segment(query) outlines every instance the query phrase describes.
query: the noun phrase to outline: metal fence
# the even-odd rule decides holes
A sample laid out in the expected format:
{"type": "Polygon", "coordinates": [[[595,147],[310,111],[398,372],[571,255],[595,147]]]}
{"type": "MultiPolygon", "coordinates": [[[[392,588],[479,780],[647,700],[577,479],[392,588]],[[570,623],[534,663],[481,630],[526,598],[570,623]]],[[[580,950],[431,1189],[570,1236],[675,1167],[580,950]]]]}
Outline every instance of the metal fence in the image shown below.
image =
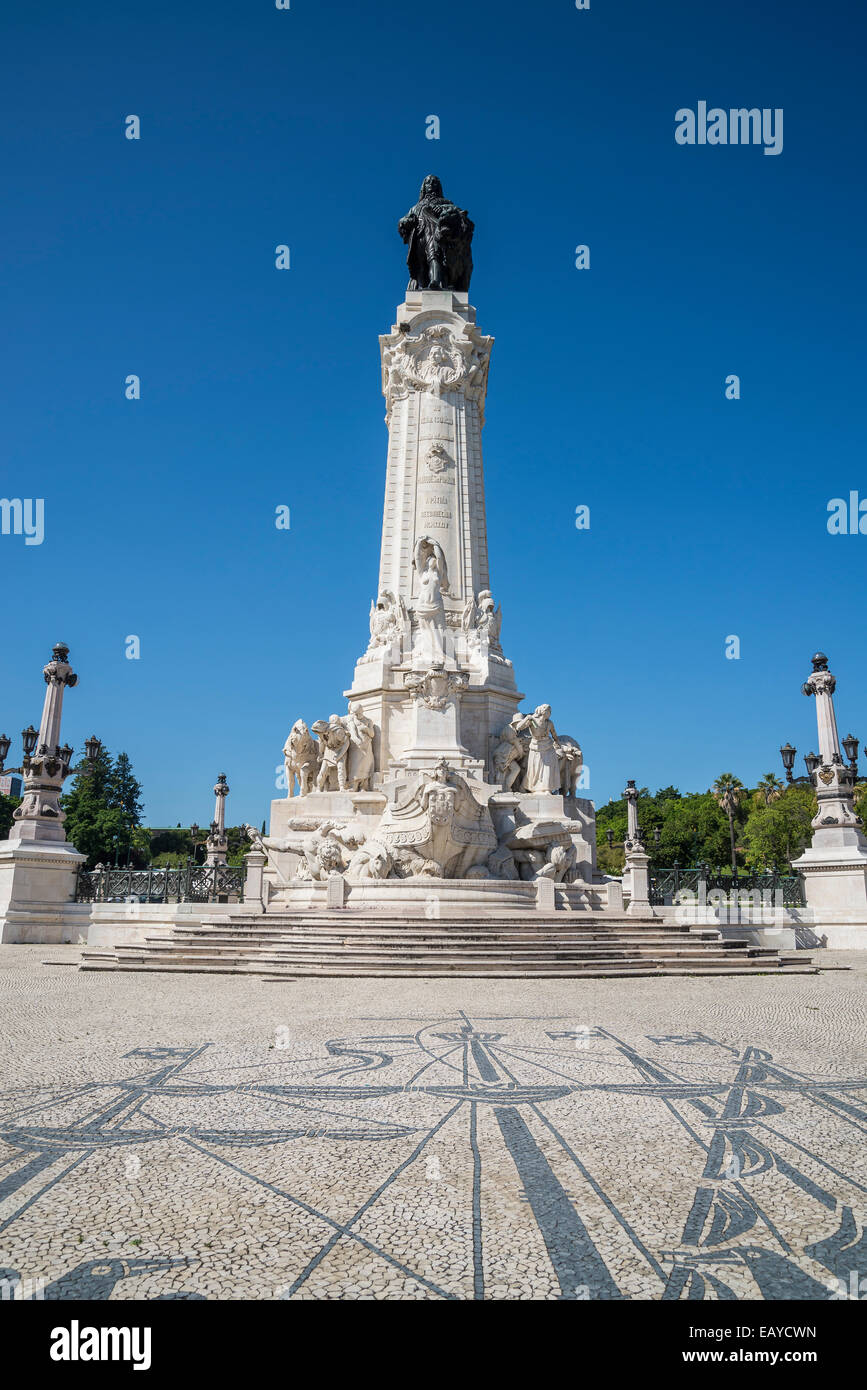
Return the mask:
{"type": "Polygon", "coordinates": [[[784,907],[804,906],[805,902],[803,880],[800,874],[782,874],[776,871],[754,872],[712,870],[706,865],[685,869],[676,864],[671,868],[650,873],[650,900],[653,905],[672,904],[683,889],[695,894],[722,893],[734,903],[739,894],[758,892],[766,902],[764,895],[770,893],[770,901],[775,904],[781,901],[784,907]],[[778,892],[782,894],[781,900],[776,897],[778,892]]]}
{"type": "Polygon", "coordinates": [[[213,865],[207,866],[189,864],[183,866],[145,869],[96,867],[90,870],[80,867],[77,877],[75,900],[83,902],[128,902],[159,903],[243,901],[246,866],[213,865]]]}

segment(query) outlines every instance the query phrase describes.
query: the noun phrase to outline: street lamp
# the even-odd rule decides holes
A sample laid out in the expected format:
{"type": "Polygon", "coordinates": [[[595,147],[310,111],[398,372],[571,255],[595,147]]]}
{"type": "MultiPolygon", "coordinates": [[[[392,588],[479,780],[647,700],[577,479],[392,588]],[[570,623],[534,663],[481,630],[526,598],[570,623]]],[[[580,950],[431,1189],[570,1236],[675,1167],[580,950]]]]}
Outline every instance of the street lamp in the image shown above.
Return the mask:
{"type": "Polygon", "coordinates": [[[843,746],[854,780],[857,780],[858,772],[857,759],[858,761],[859,740],[850,734],[843,741],[843,746]]]}
{"type": "Polygon", "coordinates": [[[609,849],[613,848],[614,838],[614,834],[613,829],[609,828],[605,831],[607,842],[609,849]]]}
{"type": "Polygon", "coordinates": [[[821,757],[812,752],[804,756],[805,764],[807,768],[808,776],[811,779],[814,772],[821,762],[821,757]]]}
{"type": "Polygon", "coordinates": [[[95,763],[102,746],[100,741],[95,735],[91,735],[86,741],[84,745],[88,762],[91,768],[95,763]]]}
{"type": "Polygon", "coordinates": [[[192,846],[192,862],[196,863],[197,838],[200,828],[198,824],[194,822],[190,825],[190,831],[192,846]]]}
{"type": "Polygon", "coordinates": [[[0,773],[4,771],[5,760],[8,755],[11,744],[11,739],[5,734],[0,737],[0,773]]]}
{"type": "Polygon", "coordinates": [[[788,743],[779,749],[786,775],[786,779],[789,784],[794,781],[792,771],[797,750],[788,743]]]}

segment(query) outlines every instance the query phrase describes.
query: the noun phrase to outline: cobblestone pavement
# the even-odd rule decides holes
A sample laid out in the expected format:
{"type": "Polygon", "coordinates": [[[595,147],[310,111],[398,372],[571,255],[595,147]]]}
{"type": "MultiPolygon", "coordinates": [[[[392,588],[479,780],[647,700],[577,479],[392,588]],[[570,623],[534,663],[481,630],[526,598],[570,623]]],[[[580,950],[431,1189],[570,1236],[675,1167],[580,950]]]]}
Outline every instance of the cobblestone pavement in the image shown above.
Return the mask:
{"type": "Polygon", "coordinates": [[[867,1188],[867,955],[824,954],[826,962],[853,967],[816,976],[612,981],[267,980],[221,976],[78,973],[75,947],[0,947],[0,1291],[18,1298],[567,1299],[831,1298],[867,1293],[864,1193],[867,1188]]]}

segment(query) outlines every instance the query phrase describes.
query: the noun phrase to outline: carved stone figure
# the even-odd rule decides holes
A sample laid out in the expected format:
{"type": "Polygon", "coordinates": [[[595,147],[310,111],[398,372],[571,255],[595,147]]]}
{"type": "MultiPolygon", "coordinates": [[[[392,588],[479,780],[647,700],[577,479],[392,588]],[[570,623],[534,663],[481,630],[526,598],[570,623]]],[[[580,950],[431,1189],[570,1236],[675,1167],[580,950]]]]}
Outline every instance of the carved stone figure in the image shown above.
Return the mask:
{"type": "Polygon", "coordinates": [[[321,759],[316,782],[317,791],[326,791],[332,789],[333,782],[336,778],[338,790],[345,791],[347,784],[347,764],[351,743],[350,735],[339,716],[333,713],[327,722],[320,720],[315,722],[312,727],[319,740],[321,759]]]}
{"type": "Polygon", "coordinates": [[[363,844],[363,833],[341,821],[326,820],[302,841],[301,852],[302,856],[296,871],[296,878],[324,881],[331,872],[345,873],[353,853],[363,844]]]}
{"type": "Polygon", "coordinates": [[[502,620],[501,607],[495,607],[492,595],[489,590],[484,590],[479,593],[477,601],[473,599],[472,595],[468,598],[462,614],[461,623],[464,634],[471,646],[479,647],[483,645],[490,651],[501,653],[499,637],[502,620]]]}
{"type": "Polygon", "coordinates": [[[419,596],[413,609],[418,631],[416,647],[418,653],[428,658],[432,663],[443,658],[443,637],[446,627],[445,609],[442,594],[441,577],[436,555],[430,553],[427,559],[425,567],[420,573],[419,586],[419,596]]]}
{"type": "Polygon", "coordinates": [[[519,713],[514,715],[509,723],[499,732],[498,741],[493,752],[493,766],[495,778],[506,792],[512,790],[522,773],[524,760],[527,752],[527,741],[519,735],[518,726],[523,719],[519,713]]]}
{"type": "Polygon", "coordinates": [[[438,585],[440,593],[448,593],[449,587],[449,579],[446,558],[442,547],[438,541],[426,535],[418,538],[415,543],[413,555],[413,566],[419,576],[420,583],[425,582],[425,577],[431,570],[431,559],[438,579],[438,585]]]}
{"type": "Polygon", "coordinates": [[[265,842],[260,831],[248,823],[243,826],[246,837],[251,843],[253,851],[267,855],[268,851],[268,847],[265,842]]]}
{"type": "Polygon", "coordinates": [[[398,224],[399,235],[408,246],[407,265],[410,273],[409,290],[423,289],[468,291],[472,270],[471,245],[474,227],[466,212],[444,197],[439,177],[430,175],[424,179],[418,201],[398,224]]]}
{"type": "Polygon", "coordinates": [[[530,736],[523,790],[532,794],[558,794],[561,783],[559,752],[556,733],[551,717],[550,705],[544,704],[537,707],[532,714],[522,717],[516,727],[518,733],[528,729],[530,736]]]}
{"type": "Polygon", "coordinates": [[[300,719],[293,724],[283,749],[284,765],[287,784],[287,795],[292,797],[296,781],[298,785],[296,794],[306,795],[312,791],[318,765],[318,755],[316,743],[304,721],[300,719]]]}
{"type": "Polygon", "coordinates": [[[583,763],[583,755],[580,746],[575,739],[567,735],[560,735],[558,739],[561,779],[560,791],[563,796],[574,797],[577,792],[577,785],[583,763]]]}
{"type": "Polygon", "coordinates": [[[352,745],[349,754],[349,761],[347,778],[350,790],[370,790],[370,782],[374,769],[374,758],[373,745],[376,729],[372,721],[366,717],[359,702],[352,702],[349,706],[349,712],[342,722],[349,733],[352,745]]]}
{"type": "Polygon", "coordinates": [[[400,851],[410,851],[414,860],[431,861],[438,876],[453,878],[466,877],[471,866],[484,863],[499,846],[487,806],[477,802],[466,780],[454,771],[445,760],[441,760],[434,771],[404,803],[387,806],[376,832],[376,837],[406,863],[406,857],[400,851]]]}
{"type": "Polygon", "coordinates": [[[352,854],[346,874],[347,879],[353,881],[380,880],[388,878],[393,868],[393,856],[390,848],[371,836],[352,854]]]}
{"type": "Polygon", "coordinates": [[[378,596],[376,603],[371,602],[370,617],[370,641],[368,651],[375,653],[377,648],[390,646],[401,638],[404,624],[407,620],[407,611],[402,598],[396,598],[391,592],[387,591],[378,596]]]}

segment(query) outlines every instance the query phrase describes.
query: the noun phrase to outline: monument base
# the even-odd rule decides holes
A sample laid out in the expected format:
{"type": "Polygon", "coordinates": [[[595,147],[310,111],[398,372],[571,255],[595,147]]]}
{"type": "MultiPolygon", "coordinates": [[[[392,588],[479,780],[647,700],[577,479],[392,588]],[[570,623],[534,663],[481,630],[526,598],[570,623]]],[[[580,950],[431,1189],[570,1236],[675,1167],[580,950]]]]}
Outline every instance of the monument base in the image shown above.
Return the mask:
{"type": "Polygon", "coordinates": [[[77,871],[86,858],[64,840],[33,840],[26,834],[0,842],[0,941],[4,944],[26,942],[56,944],[86,939],[90,915],[90,904],[73,902],[77,871]]]}

